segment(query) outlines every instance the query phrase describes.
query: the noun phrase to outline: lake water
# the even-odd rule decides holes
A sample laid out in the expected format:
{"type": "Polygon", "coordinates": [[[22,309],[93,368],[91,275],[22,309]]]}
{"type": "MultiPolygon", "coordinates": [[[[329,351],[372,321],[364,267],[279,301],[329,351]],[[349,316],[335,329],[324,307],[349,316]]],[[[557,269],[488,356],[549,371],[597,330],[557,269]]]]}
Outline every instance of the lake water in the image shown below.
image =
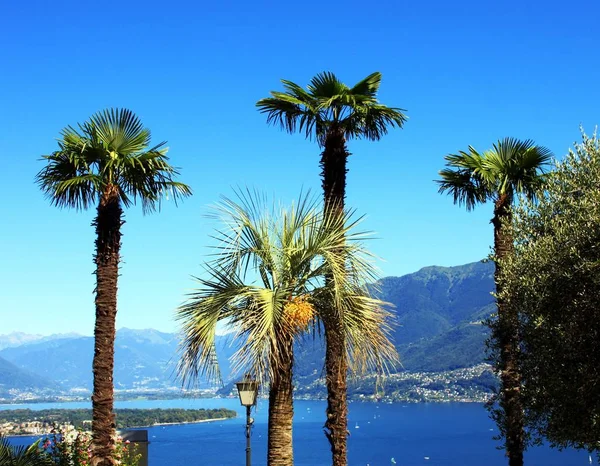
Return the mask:
{"type": "MultiPolygon", "coordinates": [[[[507,461],[492,437],[498,432],[481,404],[407,404],[351,403],[349,407],[349,429],[351,433],[348,442],[350,466],[434,466],[441,465],[464,466],[507,466],[507,461]]],[[[242,466],[245,460],[244,412],[237,399],[178,399],[176,400],[128,401],[115,403],[117,408],[228,408],[238,411],[237,419],[207,423],[152,427],[148,429],[150,466],[186,466],[190,465],[215,466],[242,466]]],[[[331,464],[328,444],[322,432],[326,402],[318,401],[297,401],[295,405],[294,434],[295,466],[326,466],[331,464]]],[[[543,446],[526,452],[525,462],[527,466],[589,466],[588,453],[580,451],[559,452],[543,446]]],[[[253,415],[255,419],[252,440],[253,466],[266,465],[267,423],[267,401],[262,399],[253,415]]],[[[90,403],[53,403],[18,405],[0,405],[0,409],[90,408],[90,403]]],[[[14,438],[13,443],[32,442],[31,438],[14,438]]]]}

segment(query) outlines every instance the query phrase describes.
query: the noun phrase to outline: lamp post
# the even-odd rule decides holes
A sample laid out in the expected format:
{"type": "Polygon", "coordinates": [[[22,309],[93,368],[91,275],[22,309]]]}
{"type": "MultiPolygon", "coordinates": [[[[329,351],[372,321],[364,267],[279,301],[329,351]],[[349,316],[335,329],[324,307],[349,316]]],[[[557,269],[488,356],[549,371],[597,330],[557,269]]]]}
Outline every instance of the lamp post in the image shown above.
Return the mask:
{"type": "Polygon", "coordinates": [[[242,381],[236,383],[241,405],[246,407],[246,466],[251,466],[251,445],[250,441],[251,433],[251,428],[254,421],[251,417],[251,407],[256,404],[259,383],[247,374],[242,381]]]}

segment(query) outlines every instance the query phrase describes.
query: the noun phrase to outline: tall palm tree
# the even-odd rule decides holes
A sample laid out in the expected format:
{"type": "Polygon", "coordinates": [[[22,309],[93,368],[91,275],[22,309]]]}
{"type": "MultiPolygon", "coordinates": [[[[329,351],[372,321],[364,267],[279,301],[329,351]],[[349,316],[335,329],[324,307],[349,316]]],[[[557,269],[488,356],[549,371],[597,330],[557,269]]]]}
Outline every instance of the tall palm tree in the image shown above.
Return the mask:
{"type": "MultiPolygon", "coordinates": [[[[471,210],[478,204],[490,201],[494,202],[494,214],[491,222],[494,228],[495,281],[497,294],[500,294],[502,284],[499,280],[502,260],[513,253],[513,239],[506,227],[511,221],[511,208],[516,193],[520,193],[531,199],[535,199],[535,193],[544,179],[543,171],[552,156],[551,150],[534,144],[531,140],[522,141],[512,138],[504,138],[493,145],[492,149],[482,153],[470,146],[468,150],[446,156],[446,168],[440,171],[441,180],[438,180],[440,193],[447,192],[453,196],[454,202],[471,210]]],[[[501,379],[500,406],[504,413],[499,427],[505,435],[506,441],[505,446],[510,466],[523,466],[524,430],[522,407],[520,396],[521,378],[518,364],[519,346],[518,328],[516,311],[505,304],[499,297],[497,303],[498,310],[497,343],[499,347],[499,366],[501,379]]]]}
{"type": "Polygon", "coordinates": [[[357,369],[367,366],[380,368],[394,358],[395,350],[388,338],[387,313],[382,307],[383,303],[368,296],[363,286],[366,279],[372,277],[372,267],[360,242],[361,234],[352,232],[354,225],[345,214],[334,221],[329,220],[316,210],[314,204],[303,198],[292,208],[276,211],[266,205],[264,197],[240,195],[240,203],[226,199],[218,206],[226,226],[219,231],[215,258],[205,265],[206,278],[198,279],[200,287],[178,311],[177,317],[182,323],[182,357],[178,368],[183,379],[189,381],[199,376],[219,377],[215,348],[215,334],[218,322],[225,323],[235,330],[234,341],[239,342],[239,349],[234,356],[234,370],[252,373],[260,381],[269,383],[268,466],[293,465],[292,431],[294,342],[311,326],[318,326],[320,308],[322,301],[332,299],[347,310],[343,328],[347,334],[349,357],[357,369]],[[340,257],[338,250],[343,250],[346,263],[340,257]],[[327,274],[332,278],[326,282],[322,278],[327,274]],[[346,273],[345,266],[350,266],[352,273],[346,273]]]}
{"type": "MultiPolygon", "coordinates": [[[[388,107],[378,102],[377,95],[381,81],[381,73],[377,72],[371,74],[351,87],[344,84],[332,72],[323,72],[314,77],[306,89],[290,81],[282,80],[285,92],[271,91],[271,97],[257,101],[257,106],[261,113],[266,113],[268,123],[280,126],[289,133],[300,132],[310,139],[315,139],[322,148],[320,163],[326,213],[340,215],[344,210],[348,151],[346,142],[351,139],[365,139],[375,141],[387,134],[389,127],[402,127],[407,119],[403,109],[388,107]]],[[[344,350],[345,346],[341,310],[332,307],[323,317],[326,342],[326,379],[328,395],[327,418],[325,425],[326,435],[330,441],[334,466],[347,465],[347,363],[344,350]]]]}
{"type": "Polygon", "coordinates": [[[188,186],[173,180],[179,172],[169,164],[164,142],[150,147],[151,133],[131,111],[124,109],[110,109],[96,114],[76,129],[70,126],[62,130],[57,150],[44,158],[48,164],[37,174],[36,181],[54,206],[86,209],[97,203],[97,214],[93,224],[96,231],[95,252],[96,276],[95,303],[96,315],[94,332],[95,342],[93,365],[92,427],[93,439],[93,465],[108,466],[114,464],[113,458],[115,427],[113,408],[114,390],[113,381],[115,326],[117,307],[117,283],[119,270],[123,206],[129,207],[139,199],[146,214],[160,207],[162,197],[169,194],[175,201],[192,193],[188,186]]]}

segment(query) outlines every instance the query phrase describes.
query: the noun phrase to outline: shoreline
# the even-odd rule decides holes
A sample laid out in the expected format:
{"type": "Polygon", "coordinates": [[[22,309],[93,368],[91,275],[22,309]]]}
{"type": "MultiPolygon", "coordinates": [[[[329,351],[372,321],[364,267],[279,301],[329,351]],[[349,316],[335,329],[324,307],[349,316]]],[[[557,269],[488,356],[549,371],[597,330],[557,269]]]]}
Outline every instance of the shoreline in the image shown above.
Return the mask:
{"type": "Polygon", "coordinates": [[[235,417],[226,418],[228,417],[223,417],[221,418],[216,418],[206,419],[194,421],[172,422],[168,423],[156,423],[149,426],[136,426],[126,427],[123,429],[132,429],[145,428],[149,428],[157,426],[178,425],[189,424],[193,424],[211,422],[235,419],[237,418],[235,417]]]}
{"type": "MultiPolygon", "coordinates": [[[[140,429],[164,426],[176,425],[195,424],[213,422],[230,420],[231,419],[236,419],[236,417],[223,417],[221,418],[217,418],[205,419],[193,421],[174,422],[164,423],[156,423],[151,425],[137,426],[132,426],[121,428],[117,428],[117,432],[129,429],[140,429]]],[[[46,433],[41,433],[35,434],[31,433],[3,435],[7,438],[32,437],[42,437],[47,436],[52,434],[48,432],[46,433]]]]}

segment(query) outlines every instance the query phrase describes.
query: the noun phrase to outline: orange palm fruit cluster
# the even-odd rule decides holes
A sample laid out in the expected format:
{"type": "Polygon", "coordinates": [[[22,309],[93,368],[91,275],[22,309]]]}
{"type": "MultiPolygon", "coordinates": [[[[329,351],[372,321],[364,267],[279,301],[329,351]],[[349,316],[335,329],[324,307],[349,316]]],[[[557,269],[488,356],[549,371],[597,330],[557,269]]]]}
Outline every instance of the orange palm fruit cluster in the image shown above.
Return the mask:
{"type": "Polygon", "coordinates": [[[289,323],[297,332],[305,329],[314,316],[314,306],[309,302],[305,296],[299,296],[290,299],[284,306],[285,315],[289,323]]]}

